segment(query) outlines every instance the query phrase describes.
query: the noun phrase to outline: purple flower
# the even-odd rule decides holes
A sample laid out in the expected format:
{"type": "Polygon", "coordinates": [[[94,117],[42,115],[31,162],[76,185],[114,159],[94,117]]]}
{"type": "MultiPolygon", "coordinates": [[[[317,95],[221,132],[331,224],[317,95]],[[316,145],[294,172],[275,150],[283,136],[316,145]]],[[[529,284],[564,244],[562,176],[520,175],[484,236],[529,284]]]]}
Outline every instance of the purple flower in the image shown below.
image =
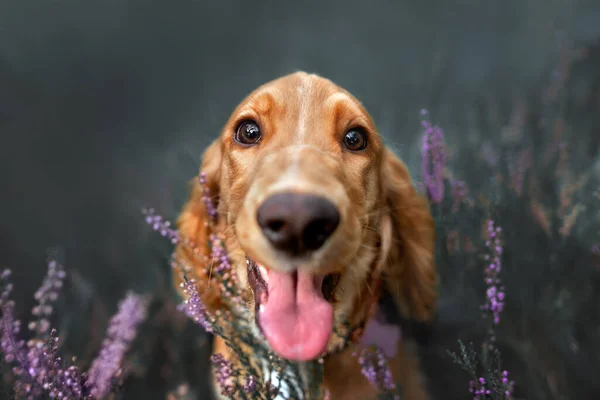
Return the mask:
{"type": "Polygon", "coordinates": [[[33,313],[37,320],[29,324],[30,329],[36,334],[26,344],[19,339],[20,329],[20,321],[14,320],[14,303],[8,299],[12,286],[8,281],[10,274],[8,270],[2,273],[1,278],[3,288],[1,297],[2,309],[2,323],[0,328],[2,332],[2,338],[1,349],[5,356],[5,361],[13,367],[15,394],[25,398],[38,398],[45,392],[52,398],[83,398],[82,385],[82,379],[76,366],[70,366],[65,369],[57,347],[59,339],[55,329],[48,334],[49,323],[46,319],[52,314],[52,304],[58,296],[65,274],[63,267],[52,259],[48,264],[48,272],[41,286],[35,294],[37,305],[33,308],[33,313]]]}
{"type": "MultiPolygon", "coordinates": [[[[32,343],[28,343],[29,351],[28,356],[31,363],[37,367],[36,373],[35,377],[42,387],[48,394],[50,398],[65,399],[65,398],[80,399],[86,399],[89,397],[84,394],[84,388],[83,388],[85,377],[79,373],[78,367],[72,365],[65,368],[62,358],[60,357],[58,348],[59,338],[55,329],[52,329],[49,339],[32,343]]],[[[34,377],[34,373],[30,369],[30,374],[34,377]]]]}
{"type": "Polygon", "coordinates": [[[10,269],[4,269],[0,274],[0,287],[3,289],[0,293],[0,306],[4,304],[5,302],[9,301],[9,297],[12,290],[12,285],[9,280],[12,273],[10,269]]]}
{"type": "Polygon", "coordinates": [[[201,172],[198,178],[200,185],[202,186],[203,192],[202,200],[205,206],[207,213],[211,219],[215,220],[218,214],[217,208],[215,207],[214,203],[211,198],[211,194],[209,189],[207,185],[206,174],[203,172],[201,172]]]}
{"type": "Polygon", "coordinates": [[[229,260],[228,254],[219,237],[213,234],[211,237],[212,259],[216,266],[215,271],[220,274],[227,272],[231,270],[231,266],[229,260]]]}
{"type": "Polygon", "coordinates": [[[166,220],[161,216],[157,214],[153,208],[145,208],[141,211],[145,216],[146,221],[152,228],[154,230],[160,233],[163,237],[167,237],[171,242],[173,244],[177,244],[179,241],[179,234],[176,229],[172,229],[170,221],[166,220]]]}
{"type": "Polygon", "coordinates": [[[211,356],[211,361],[214,369],[217,382],[222,394],[226,396],[232,396],[235,394],[236,388],[235,382],[237,374],[232,364],[229,360],[225,359],[222,354],[217,353],[211,356]]]}
{"type": "MultiPolygon", "coordinates": [[[[487,220],[487,238],[485,245],[487,249],[487,253],[484,257],[486,262],[486,266],[484,272],[484,280],[487,287],[485,304],[481,307],[487,315],[491,316],[491,324],[484,345],[491,349],[494,348],[495,335],[494,334],[494,326],[500,322],[500,316],[504,306],[505,293],[499,277],[502,267],[502,263],[501,256],[503,252],[503,243],[501,237],[502,229],[494,224],[494,220],[487,220]]],[[[474,400],[489,398],[492,392],[499,393],[507,398],[511,397],[514,387],[514,381],[508,381],[508,371],[501,372],[497,371],[494,372],[490,371],[498,381],[502,382],[502,386],[493,385],[491,389],[486,386],[488,383],[485,378],[481,377],[469,382],[469,391],[473,396],[474,400]]]]}
{"type": "MultiPolygon", "coordinates": [[[[479,377],[479,378],[475,380],[471,380],[469,383],[469,391],[473,396],[473,400],[480,400],[490,398],[492,391],[486,386],[488,382],[483,377],[479,377]]],[[[502,394],[506,396],[506,398],[510,398],[514,389],[514,381],[508,381],[508,371],[503,371],[498,378],[502,384],[502,394]]],[[[495,390],[496,394],[498,392],[495,390]]]]}
{"type": "Polygon", "coordinates": [[[499,274],[501,270],[501,256],[503,251],[503,247],[500,235],[502,228],[494,226],[494,220],[488,220],[487,227],[488,239],[485,244],[489,252],[485,257],[487,265],[484,271],[484,278],[487,286],[486,293],[486,302],[481,308],[485,311],[491,314],[493,323],[496,325],[500,322],[500,315],[503,310],[505,297],[504,288],[500,284],[499,274]]]}
{"type": "Polygon", "coordinates": [[[353,355],[358,355],[358,362],[361,367],[361,372],[367,379],[371,385],[381,390],[387,391],[391,391],[396,388],[391,371],[389,368],[386,357],[377,345],[364,348],[353,355]]]}
{"type": "Polygon", "coordinates": [[[37,301],[37,305],[33,308],[32,313],[36,318],[35,320],[30,322],[28,326],[30,330],[39,335],[45,334],[49,331],[50,323],[48,319],[51,315],[53,311],[53,303],[57,300],[59,293],[63,286],[63,281],[66,276],[66,274],[63,266],[54,260],[48,261],[48,271],[39,289],[35,292],[34,297],[37,301]]]}
{"type": "Polygon", "coordinates": [[[490,390],[486,388],[486,382],[484,378],[480,378],[476,381],[469,381],[469,392],[473,394],[473,400],[479,400],[486,397],[491,394],[490,390]]]}
{"type": "Polygon", "coordinates": [[[120,373],[120,365],[124,355],[135,337],[138,325],[145,318],[147,303],[137,296],[130,294],[120,303],[119,312],[113,317],[102,349],[99,356],[92,364],[89,375],[80,373],[76,365],[66,365],[59,353],[59,338],[56,329],[49,330],[48,317],[53,313],[52,304],[57,298],[66,275],[63,266],[51,259],[48,264],[48,271],[41,286],[35,293],[36,305],[33,310],[36,320],[28,325],[34,336],[26,342],[19,339],[21,323],[14,318],[14,302],[8,298],[13,287],[9,280],[11,271],[7,270],[0,273],[0,309],[2,313],[0,320],[0,349],[4,355],[4,361],[12,367],[15,394],[20,398],[37,399],[45,394],[52,399],[73,399],[86,400],[95,397],[102,397],[108,394],[112,385],[112,378],[120,373]]]}
{"type": "Polygon", "coordinates": [[[27,356],[27,352],[24,341],[19,339],[20,329],[20,321],[14,319],[14,303],[10,301],[5,301],[2,305],[2,317],[0,329],[1,330],[0,341],[0,349],[4,356],[4,361],[13,367],[13,372],[15,376],[15,393],[26,398],[41,393],[41,389],[30,374],[33,368],[30,364],[27,356]]]}
{"type": "Polygon", "coordinates": [[[213,328],[210,322],[207,310],[200,297],[198,291],[198,289],[193,279],[186,279],[180,285],[184,292],[188,297],[179,307],[180,310],[186,312],[184,313],[208,332],[213,332],[213,328]]]}
{"type": "Polygon", "coordinates": [[[145,318],[147,313],[147,301],[132,293],[128,293],[126,297],[120,302],[117,314],[114,315],[110,322],[104,342],[99,354],[92,364],[88,373],[88,380],[86,384],[90,389],[90,393],[94,396],[100,398],[105,396],[110,392],[112,385],[112,379],[119,374],[120,367],[125,354],[136,336],[138,327],[145,318]]]}
{"type": "Polygon", "coordinates": [[[232,268],[229,259],[228,253],[222,239],[217,234],[213,234],[209,237],[211,248],[211,264],[209,268],[209,274],[213,275],[213,270],[218,276],[220,289],[226,299],[227,299],[233,304],[239,304],[243,303],[240,290],[236,283],[237,279],[236,273],[232,268]]]}
{"type": "Polygon", "coordinates": [[[424,181],[425,188],[430,199],[434,203],[440,203],[444,197],[444,169],[446,161],[446,157],[444,143],[444,134],[440,127],[433,125],[428,120],[422,120],[422,126],[426,129],[423,136],[422,153],[422,162],[421,169],[424,181]]]}
{"type": "Polygon", "coordinates": [[[505,390],[505,394],[509,399],[514,389],[515,382],[508,379],[509,372],[505,370],[505,371],[502,372],[501,382],[503,383],[505,390]]]}
{"type": "Polygon", "coordinates": [[[246,382],[243,387],[243,391],[246,393],[251,394],[255,392],[257,388],[257,382],[256,378],[252,375],[248,375],[246,378],[246,382]]]}

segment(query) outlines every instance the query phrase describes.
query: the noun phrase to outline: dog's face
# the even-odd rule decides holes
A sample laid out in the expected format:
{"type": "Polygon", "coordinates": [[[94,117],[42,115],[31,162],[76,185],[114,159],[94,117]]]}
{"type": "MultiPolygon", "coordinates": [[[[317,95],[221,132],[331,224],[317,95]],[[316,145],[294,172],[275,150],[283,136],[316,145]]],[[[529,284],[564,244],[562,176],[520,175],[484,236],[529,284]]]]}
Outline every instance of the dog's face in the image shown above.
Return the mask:
{"type": "MultiPolygon", "coordinates": [[[[334,325],[359,314],[363,315],[374,283],[383,276],[396,287],[399,306],[418,317],[426,318],[431,314],[434,296],[433,227],[428,210],[414,190],[404,165],[384,146],[372,120],[361,104],[349,93],[324,78],[303,73],[296,73],[268,83],[255,90],[234,111],[219,137],[205,153],[202,168],[207,175],[209,188],[218,193],[218,225],[225,232],[227,248],[241,284],[248,292],[247,308],[265,342],[282,357],[294,360],[309,360],[320,356],[330,344],[334,325]],[[405,285],[416,279],[424,281],[411,288],[405,285]],[[417,265],[403,266],[407,261],[417,265]]],[[[180,220],[180,231],[188,235],[190,218],[203,219],[201,211],[189,203],[180,220]]]]}

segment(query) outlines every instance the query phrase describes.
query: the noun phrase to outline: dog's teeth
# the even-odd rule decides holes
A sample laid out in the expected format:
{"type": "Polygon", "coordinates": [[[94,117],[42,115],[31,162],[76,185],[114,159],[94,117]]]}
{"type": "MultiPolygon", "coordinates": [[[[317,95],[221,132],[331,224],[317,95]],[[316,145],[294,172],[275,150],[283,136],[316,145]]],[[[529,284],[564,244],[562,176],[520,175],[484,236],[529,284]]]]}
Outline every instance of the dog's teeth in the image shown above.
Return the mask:
{"type": "Polygon", "coordinates": [[[259,312],[263,312],[265,307],[264,304],[260,304],[259,307],[259,312]]]}
{"type": "Polygon", "coordinates": [[[268,272],[266,268],[264,266],[260,265],[258,267],[264,281],[267,282],[268,282],[268,272]]]}

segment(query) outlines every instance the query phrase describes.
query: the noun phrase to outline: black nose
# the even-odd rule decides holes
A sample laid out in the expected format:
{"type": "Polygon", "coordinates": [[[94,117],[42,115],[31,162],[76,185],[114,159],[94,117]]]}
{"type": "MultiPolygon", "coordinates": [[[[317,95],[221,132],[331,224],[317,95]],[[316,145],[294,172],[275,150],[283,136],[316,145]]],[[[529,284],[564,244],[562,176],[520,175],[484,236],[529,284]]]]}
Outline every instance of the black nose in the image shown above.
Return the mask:
{"type": "Polygon", "coordinates": [[[286,192],[270,196],[262,203],[257,212],[257,220],[264,234],[274,247],[295,256],[303,255],[307,252],[319,249],[336,229],[340,221],[340,214],[335,205],[325,198],[312,195],[286,192]]]}

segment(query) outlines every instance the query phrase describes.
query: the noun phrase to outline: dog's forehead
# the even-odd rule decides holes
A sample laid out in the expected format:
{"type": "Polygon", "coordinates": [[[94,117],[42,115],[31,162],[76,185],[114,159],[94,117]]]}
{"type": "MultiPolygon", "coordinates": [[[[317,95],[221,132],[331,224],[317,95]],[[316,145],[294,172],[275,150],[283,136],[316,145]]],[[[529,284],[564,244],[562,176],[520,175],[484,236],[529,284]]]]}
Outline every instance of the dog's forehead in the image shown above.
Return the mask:
{"type": "Polygon", "coordinates": [[[375,154],[380,148],[380,138],[372,118],[361,103],[348,91],[329,80],[318,75],[298,72],[274,80],[259,87],[247,96],[233,112],[223,131],[223,138],[229,138],[243,120],[256,120],[267,135],[264,147],[283,146],[311,143],[318,147],[328,146],[333,149],[338,147],[339,135],[347,129],[358,127],[367,131],[370,135],[370,141],[375,154]]]}
{"type": "MultiPolygon", "coordinates": [[[[262,91],[270,91],[278,97],[284,97],[286,100],[294,102],[298,105],[302,99],[316,100],[319,98],[325,98],[337,93],[344,93],[346,91],[331,81],[316,74],[310,74],[303,72],[297,72],[292,74],[282,77],[267,83],[256,90],[258,95],[262,91]]],[[[349,100],[358,101],[348,94],[347,94],[349,100]]]]}
{"type": "Polygon", "coordinates": [[[317,112],[324,109],[333,109],[337,106],[341,106],[356,115],[361,114],[368,118],[368,114],[360,102],[348,91],[329,80],[318,75],[301,72],[297,72],[274,80],[261,86],[256,89],[240,103],[237,112],[243,111],[247,108],[252,108],[260,113],[279,112],[284,111],[289,114],[295,114],[317,112]]]}

